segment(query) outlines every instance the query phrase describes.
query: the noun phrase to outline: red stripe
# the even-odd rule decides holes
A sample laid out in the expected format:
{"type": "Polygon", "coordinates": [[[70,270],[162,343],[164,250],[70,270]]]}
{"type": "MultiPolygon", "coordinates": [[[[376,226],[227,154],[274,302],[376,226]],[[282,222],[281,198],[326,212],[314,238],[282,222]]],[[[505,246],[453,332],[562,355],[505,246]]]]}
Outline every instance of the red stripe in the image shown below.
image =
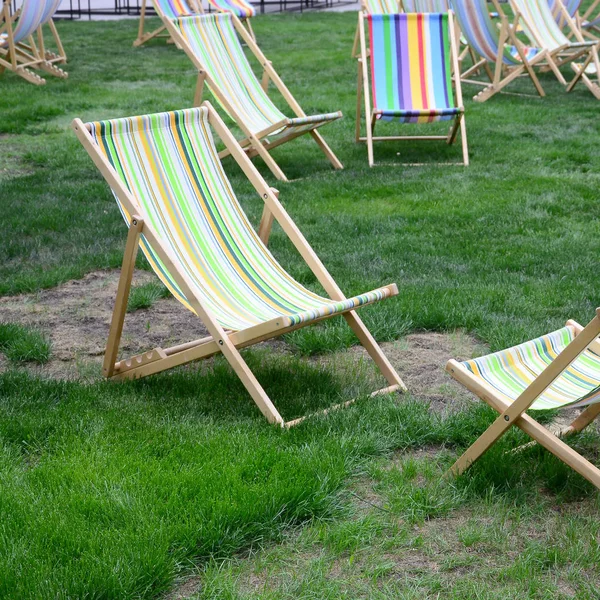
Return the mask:
{"type": "MultiPolygon", "coordinates": [[[[369,29],[370,60],[371,66],[371,86],[373,97],[373,107],[378,107],[376,96],[375,73],[374,57],[373,38],[373,26],[371,16],[367,15],[366,17],[368,21],[369,29]]],[[[371,117],[371,115],[366,115],[368,124],[371,117]]]]}

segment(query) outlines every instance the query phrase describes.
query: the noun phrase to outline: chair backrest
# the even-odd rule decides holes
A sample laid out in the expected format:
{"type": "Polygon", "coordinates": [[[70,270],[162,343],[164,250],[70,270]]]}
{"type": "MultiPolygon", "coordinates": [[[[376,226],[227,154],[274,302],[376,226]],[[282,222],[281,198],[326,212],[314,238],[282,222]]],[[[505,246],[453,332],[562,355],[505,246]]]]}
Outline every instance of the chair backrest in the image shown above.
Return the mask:
{"type": "MultiPolygon", "coordinates": [[[[16,44],[33,34],[42,23],[46,6],[45,0],[23,0],[18,18],[15,26],[13,30],[13,39],[16,44]]],[[[0,46],[7,43],[7,39],[0,39],[0,46]]]]}
{"type": "Polygon", "coordinates": [[[512,0],[524,18],[521,21],[524,32],[531,41],[539,43],[542,47],[551,51],[571,43],[558,24],[548,4],[547,0],[512,0]]]}
{"type": "Polygon", "coordinates": [[[190,15],[194,15],[195,13],[190,7],[186,0],[153,0],[154,3],[167,18],[171,19],[175,19],[179,17],[190,15]]]}
{"type": "Polygon", "coordinates": [[[218,13],[179,18],[175,22],[182,35],[218,90],[212,90],[223,108],[228,110],[219,96],[222,95],[252,133],[257,133],[284,119],[285,115],[277,109],[264,90],[253,72],[236,33],[231,14],[227,13],[218,13]]]}
{"type": "Polygon", "coordinates": [[[366,15],[369,35],[373,101],[374,109],[380,118],[397,118],[409,122],[426,122],[448,118],[456,113],[448,109],[456,108],[452,86],[451,68],[452,60],[448,13],[403,13],[392,15],[366,15]]]}
{"type": "Polygon", "coordinates": [[[449,0],[403,0],[403,5],[405,12],[424,13],[439,13],[448,12],[449,8],[449,0]]]}
{"type": "Polygon", "coordinates": [[[41,22],[42,25],[48,22],[53,17],[55,13],[62,1],[63,0],[46,0],[45,3],[44,10],[41,22]]]}
{"type": "MultiPolygon", "coordinates": [[[[252,227],[237,199],[220,162],[211,131],[206,106],[167,113],[89,123],[92,138],[133,197],[136,211],[152,229],[162,248],[191,283],[194,294],[226,329],[239,330],[284,314],[298,314],[324,300],[296,282],[279,264],[262,242],[252,227]]],[[[191,310],[190,304],[153,246],[142,236],[141,247],[156,274],[179,300],[191,310]]],[[[128,224],[131,216],[117,198],[121,210],[128,224]]]]}
{"type": "Polygon", "coordinates": [[[462,33],[473,50],[483,58],[490,62],[495,62],[499,52],[503,52],[503,62],[509,66],[518,63],[505,48],[500,48],[500,42],[497,24],[492,21],[486,0],[450,0],[451,4],[462,33]]]}
{"type": "Polygon", "coordinates": [[[362,4],[364,11],[368,14],[394,14],[400,12],[400,5],[399,0],[362,0],[362,4]]]}
{"type": "Polygon", "coordinates": [[[208,0],[209,4],[222,11],[231,11],[239,18],[249,18],[255,16],[255,10],[252,5],[244,0],[208,0]]]}

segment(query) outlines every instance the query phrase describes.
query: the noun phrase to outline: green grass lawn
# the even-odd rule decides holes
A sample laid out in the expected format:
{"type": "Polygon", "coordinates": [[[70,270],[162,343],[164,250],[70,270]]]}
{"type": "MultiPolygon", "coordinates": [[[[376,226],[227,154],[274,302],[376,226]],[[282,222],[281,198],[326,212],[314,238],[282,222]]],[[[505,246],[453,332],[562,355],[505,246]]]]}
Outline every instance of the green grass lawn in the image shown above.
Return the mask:
{"type": "MultiPolygon", "coordinates": [[[[200,568],[204,584],[197,597],[390,598],[597,598],[600,593],[597,516],[598,495],[588,484],[539,449],[528,449],[510,469],[501,467],[505,451],[524,439],[513,432],[470,473],[456,482],[440,483],[440,475],[453,459],[493,418],[491,410],[476,406],[444,419],[430,412],[417,395],[367,402],[285,433],[268,427],[225,362],[219,360],[128,384],[47,381],[14,367],[0,375],[0,598],[156,598],[170,591],[175,580],[200,568]],[[445,566],[434,573],[395,572],[390,555],[416,546],[445,554],[445,566]],[[431,458],[384,468],[390,454],[431,447],[447,449],[431,458]],[[378,508],[359,516],[349,485],[372,486],[378,508]],[[277,573],[266,593],[245,584],[245,573],[259,571],[266,560],[277,573]],[[462,518],[459,534],[415,529],[454,515],[462,518]],[[341,562],[334,578],[314,561],[315,555],[341,562]],[[238,553],[265,546],[254,563],[238,553]],[[472,555],[500,556],[481,565],[472,555]],[[294,582],[286,580],[285,570],[300,573],[294,582]]],[[[478,90],[464,87],[471,168],[438,166],[459,158],[459,149],[432,144],[376,145],[377,168],[368,169],[365,146],[353,144],[357,64],[350,57],[356,14],[319,14],[260,16],[253,25],[260,45],[308,114],[341,109],[346,117],[321,131],[346,168],[335,173],[310,138],[297,140],[273,152],[291,183],[277,183],[260,161],[255,162],[268,181],[280,189],[282,202],[347,295],[396,281],[400,295],[360,313],[380,341],[396,340],[409,331],[465,329],[495,349],[538,335],[574,318],[586,324],[598,302],[600,231],[600,105],[582,85],[568,96],[550,74],[540,76],[548,98],[503,94],[480,106],[469,100],[478,90]],[[426,167],[401,167],[397,162],[424,162],[426,167]]],[[[51,80],[39,89],[6,72],[0,80],[0,295],[34,292],[96,270],[120,266],[126,231],[111,194],[68,126],[74,117],[91,120],[188,107],[193,97],[195,73],[183,52],[159,42],[135,50],[136,20],[92,23],[58,23],[69,58],[67,81],[51,80]]],[[[341,350],[355,342],[341,321],[289,335],[287,353],[251,350],[244,354],[286,419],[366,392],[372,371],[358,371],[343,359],[335,369],[305,356],[341,350]]],[[[18,360],[49,358],[48,334],[4,324],[0,326],[0,351],[18,360]]],[[[296,278],[318,289],[306,267],[276,227],[272,239],[272,250],[296,278]]],[[[255,223],[263,207],[235,166],[227,162],[232,181],[255,223]]],[[[144,307],[163,294],[151,285],[138,292],[129,308],[144,307]]],[[[585,434],[576,442],[589,455],[597,455],[597,438],[585,434]]],[[[527,94],[534,90],[525,78],[509,89],[527,94]]],[[[389,132],[409,129],[388,124],[389,132]]]]}

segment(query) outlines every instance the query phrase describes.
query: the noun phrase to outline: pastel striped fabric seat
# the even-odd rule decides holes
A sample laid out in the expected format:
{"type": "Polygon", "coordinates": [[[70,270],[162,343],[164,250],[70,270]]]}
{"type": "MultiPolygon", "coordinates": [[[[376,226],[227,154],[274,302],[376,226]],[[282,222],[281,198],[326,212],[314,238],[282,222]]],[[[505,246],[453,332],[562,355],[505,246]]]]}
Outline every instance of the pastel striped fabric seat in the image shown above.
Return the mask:
{"type": "MultiPolygon", "coordinates": [[[[482,379],[510,402],[516,400],[519,396],[575,337],[573,328],[565,327],[559,330],[511,348],[479,358],[461,363],[472,373],[482,379]]],[[[600,401],[600,356],[589,348],[567,367],[569,368],[536,399],[531,408],[537,410],[570,407],[580,407],[600,401]]]]}
{"type": "MultiPolygon", "coordinates": [[[[227,101],[237,114],[242,117],[245,125],[252,133],[258,134],[279,123],[280,127],[270,132],[270,137],[283,133],[284,129],[292,129],[296,132],[305,131],[335,120],[341,117],[339,112],[296,118],[287,118],[275,105],[264,90],[255,75],[244,52],[229,15],[223,13],[180,18],[175,22],[185,39],[208,73],[218,89],[226,96],[227,101]]],[[[227,107],[220,101],[221,106],[227,111],[227,107]]]]}
{"type": "Polygon", "coordinates": [[[443,13],[450,10],[449,4],[449,0],[403,0],[403,6],[406,13],[443,13]]]}
{"type": "Polygon", "coordinates": [[[554,17],[559,27],[564,28],[566,24],[565,19],[561,10],[560,11],[561,5],[564,5],[568,13],[572,17],[574,18],[583,0],[548,0],[548,3],[554,17]]]}
{"type": "Polygon", "coordinates": [[[400,12],[400,0],[362,0],[363,10],[368,14],[394,14],[400,12]]]}
{"type": "MultiPolygon", "coordinates": [[[[43,22],[46,9],[46,2],[35,0],[24,0],[18,17],[16,21],[16,25],[13,30],[13,39],[15,44],[21,42],[32,35],[43,22]]],[[[8,47],[8,35],[4,31],[0,36],[0,47],[8,47]]]]}
{"type": "MultiPolygon", "coordinates": [[[[193,293],[216,317],[222,327],[237,331],[280,317],[287,317],[290,325],[304,323],[389,297],[390,288],[382,288],[338,302],[317,295],[294,280],[281,266],[258,237],[243,211],[222,168],[207,120],[207,108],[201,107],[182,111],[91,123],[91,135],[139,204],[141,215],[157,234],[193,283],[193,293]]],[[[142,238],[142,250],[158,276],[180,302],[190,309],[190,303],[152,247],[142,238]]],[[[131,215],[121,206],[125,219],[129,223],[131,215]]]]}
{"type": "Polygon", "coordinates": [[[452,88],[450,50],[447,14],[422,14],[406,13],[393,15],[367,15],[369,29],[373,100],[373,112],[376,118],[386,120],[398,119],[402,122],[420,123],[451,119],[463,109],[456,105],[452,88]]]}
{"type": "Polygon", "coordinates": [[[219,10],[224,12],[231,11],[239,18],[244,19],[254,17],[256,13],[252,5],[242,0],[208,0],[210,4],[219,10]]]}
{"type": "MultiPolygon", "coordinates": [[[[498,28],[490,16],[486,0],[451,0],[451,4],[454,11],[462,32],[470,46],[483,58],[490,62],[496,62],[499,52],[502,52],[502,61],[507,66],[520,66],[522,62],[515,46],[506,44],[501,45],[498,28]]],[[[527,58],[530,60],[540,52],[540,48],[532,47],[527,47],[527,58]]]]}
{"type": "Polygon", "coordinates": [[[574,49],[594,46],[596,42],[590,41],[571,41],[563,32],[561,28],[558,24],[546,0],[511,0],[515,8],[520,12],[523,17],[523,30],[527,36],[533,43],[537,43],[551,52],[560,51],[564,49],[574,49]]]}

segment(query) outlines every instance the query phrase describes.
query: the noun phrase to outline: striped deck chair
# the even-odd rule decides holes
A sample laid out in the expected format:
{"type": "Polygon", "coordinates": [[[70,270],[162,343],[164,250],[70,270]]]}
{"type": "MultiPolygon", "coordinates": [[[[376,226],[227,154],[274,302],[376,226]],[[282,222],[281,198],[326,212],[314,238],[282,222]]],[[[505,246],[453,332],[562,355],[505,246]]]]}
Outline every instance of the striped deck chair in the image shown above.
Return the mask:
{"type": "Polygon", "coordinates": [[[600,42],[585,40],[562,3],[559,7],[562,13],[566,26],[574,37],[576,41],[571,41],[558,25],[546,0],[510,0],[514,12],[518,12],[522,16],[523,32],[532,42],[542,48],[546,49],[548,53],[546,58],[548,65],[562,85],[567,85],[567,91],[571,91],[579,80],[583,81],[588,88],[596,98],[600,99],[600,87],[588,78],[577,73],[572,81],[568,84],[558,67],[571,62],[583,57],[585,70],[591,63],[596,68],[596,72],[600,72],[600,64],[598,53],[600,42]]]}
{"type": "Polygon", "coordinates": [[[104,376],[116,379],[130,379],[142,377],[192,361],[222,353],[269,422],[289,426],[303,419],[285,422],[239,353],[240,349],[336,315],[343,315],[389,384],[374,394],[406,390],[404,384],[356,313],[355,309],[398,294],[394,283],[350,298],[345,297],[278,200],[278,193],[266,183],[213,108],[206,101],[201,107],[165,113],[84,124],[80,119],[74,120],[73,127],[79,139],[112,189],[129,230],[103,368],[104,376]],[[119,344],[138,246],[142,250],[158,277],[181,303],[199,317],[209,332],[208,337],[167,349],[158,348],[133,358],[117,361],[119,344]],[[277,220],[329,296],[320,297],[293,279],[266,248],[273,219],[277,220]],[[235,158],[264,203],[263,217],[257,232],[253,230],[224,172],[214,141],[211,127],[235,158]]]}
{"type": "MultiPolygon", "coordinates": [[[[165,19],[174,20],[180,17],[192,16],[204,14],[201,0],[152,0],[155,11],[163,21],[163,25],[152,31],[146,32],[145,27],[147,0],[142,0],[138,36],[133,44],[135,48],[154,38],[167,38],[167,43],[172,43],[171,36],[165,33],[166,29],[165,19]]],[[[254,33],[249,20],[255,13],[253,7],[244,0],[208,0],[209,4],[213,6],[220,12],[233,12],[246,27],[252,38],[255,39],[254,33]]]]}
{"type": "Polygon", "coordinates": [[[43,23],[48,11],[48,6],[54,0],[24,0],[19,11],[11,12],[11,0],[4,0],[2,7],[2,18],[0,22],[0,74],[5,70],[11,71],[33,84],[42,86],[46,81],[31,69],[40,69],[50,74],[63,78],[67,77],[66,73],[51,63],[41,54],[33,36],[43,23]]]}
{"type": "Polygon", "coordinates": [[[311,116],[306,116],[268,60],[235,15],[231,13],[216,13],[175,19],[163,19],[176,45],[184,50],[198,71],[198,82],[194,102],[196,106],[200,104],[205,82],[222,107],[237,124],[244,134],[240,142],[250,157],[259,155],[278,179],[287,181],[286,176],[269,153],[272,149],[303,134],[311,134],[335,169],[344,168],[316,129],[341,117],[341,112],[337,112],[311,116]],[[275,105],[267,94],[270,79],[296,116],[292,118],[286,117],[275,105]],[[237,34],[239,34],[264,70],[261,83],[256,77],[245,54],[237,34]]]}
{"type": "Polygon", "coordinates": [[[451,469],[451,474],[460,475],[501,437],[512,425],[516,426],[600,489],[600,470],[563,442],[561,437],[583,431],[600,413],[600,309],[596,309],[596,317],[585,328],[573,321],[568,321],[566,327],[536,339],[503,351],[465,362],[449,361],[446,368],[452,376],[498,412],[499,416],[487,430],[456,462],[451,469]],[[527,414],[528,410],[559,409],[569,407],[586,407],[568,427],[555,435],[527,414]]]}
{"type": "Polygon", "coordinates": [[[484,102],[497,93],[523,74],[529,75],[539,95],[543,97],[545,93],[534,70],[535,66],[545,63],[547,51],[536,48],[526,48],[517,37],[515,32],[520,20],[518,14],[511,26],[496,0],[494,4],[500,18],[500,28],[491,20],[486,0],[451,0],[451,4],[462,32],[471,48],[480,59],[467,69],[461,72],[461,82],[481,86],[483,90],[473,97],[475,101],[484,102]],[[482,66],[490,81],[482,81],[471,78],[482,66]],[[494,66],[494,71],[490,69],[490,64],[494,66]]]}
{"type": "Polygon", "coordinates": [[[462,140],[463,163],[466,167],[469,161],[460,80],[455,81],[457,89],[453,90],[452,69],[458,70],[452,13],[406,13],[391,15],[364,15],[359,12],[361,55],[358,62],[356,141],[367,141],[369,167],[374,165],[373,142],[391,140],[444,140],[449,144],[454,143],[460,128],[462,140]],[[454,121],[447,135],[427,136],[374,136],[375,123],[380,120],[387,121],[397,120],[401,123],[425,124],[437,121],[454,121]],[[361,137],[361,83],[364,102],[366,128],[366,137],[361,137]],[[366,44],[365,23],[368,29],[369,49],[366,44]],[[369,82],[369,66],[372,74],[369,82]]]}

